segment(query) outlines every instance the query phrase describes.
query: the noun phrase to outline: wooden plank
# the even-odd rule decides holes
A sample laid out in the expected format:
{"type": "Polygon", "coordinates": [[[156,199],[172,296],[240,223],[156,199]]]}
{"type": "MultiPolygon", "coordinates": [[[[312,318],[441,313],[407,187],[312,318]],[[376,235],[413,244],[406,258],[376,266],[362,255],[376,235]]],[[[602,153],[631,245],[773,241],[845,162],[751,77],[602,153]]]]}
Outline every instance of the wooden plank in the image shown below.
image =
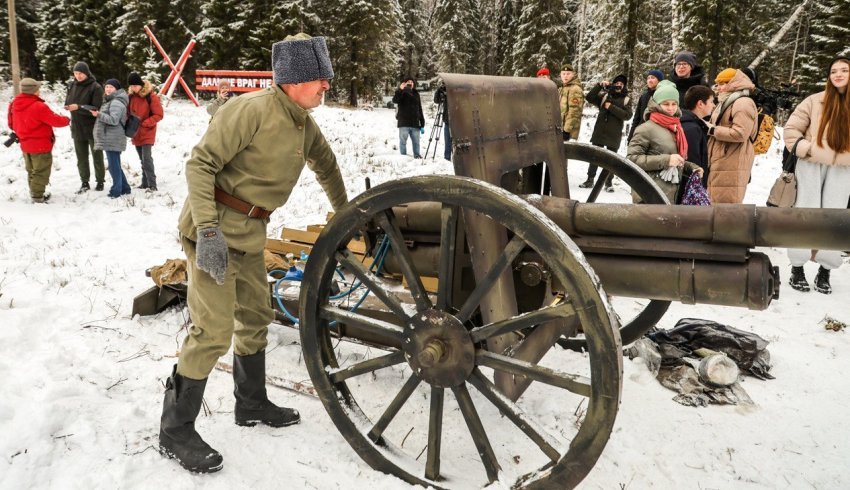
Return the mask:
{"type": "Polygon", "coordinates": [[[302,251],[309,255],[312,250],[312,246],[307,244],[290,242],[290,241],[274,239],[267,239],[266,245],[266,249],[284,255],[291,253],[298,257],[302,251]]]}
{"type": "Polygon", "coordinates": [[[319,235],[317,232],[288,228],[283,228],[281,235],[281,239],[310,244],[314,244],[319,235]]]}
{"type": "MultiPolygon", "coordinates": [[[[273,239],[267,239],[266,248],[272,252],[285,256],[286,254],[291,253],[299,258],[302,251],[309,255],[312,251],[312,245],[285,240],[273,239]]],[[[363,253],[358,253],[354,250],[351,251],[356,255],[357,259],[367,267],[371,266],[374,258],[365,256],[363,253]]]]}
{"type": "MultiPolygon", "coordinates": [[[[307,230],[301,230],[288,228],[284,228],[281,233],[281,239],[293,242],[302,243],[309,246],[312,246],[318,238],[319,233],[307,230]]],[[[366,243],[361,239],[352,239],[347,246],[348,249],[357,254],[364,255],[366,254],[366,243]]]]}
{"type": "MultiPolygon", "coordinates": [[[[424,276],[420,276],[420,278],[426,291],[430,293],[438,293],[438,278],[424,276]]],[[[402,276],[402,283],[403,287],[408,288],[408,284],[406,280],[402,276]]]]}
{"type": "Polygon", "coordinates": [[[325,225],[308,225],[307,230],[308,231],[312,232],[319,233],[324,229],[325,225]]]}

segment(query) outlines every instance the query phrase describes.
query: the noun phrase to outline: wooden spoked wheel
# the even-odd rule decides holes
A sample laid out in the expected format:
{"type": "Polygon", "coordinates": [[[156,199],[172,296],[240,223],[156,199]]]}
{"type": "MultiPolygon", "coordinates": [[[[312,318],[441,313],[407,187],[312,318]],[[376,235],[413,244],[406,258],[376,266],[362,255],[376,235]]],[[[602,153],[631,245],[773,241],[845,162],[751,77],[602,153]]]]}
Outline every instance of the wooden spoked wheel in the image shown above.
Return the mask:
{"type": "MultiPolygon", "coordinates": [[[[572,488],[593,468],[608,439],[614,423],[621,393],[622,355],[616,319],[601,288],[574,242],[544,215],[506,190],[468,178],[449,176],[425,176],[399,180],[373,188],[341,208],[323,230],[312,251],[301,286],[300,307],[302,349],[311,380],[335,426],[363,460],[376,470],[395,475],[407,482],[436,488],[470,488],[500,480],[520,488],[572,488]],[[523,249],[533,249],[544,259],[564,288],[560,303],[483,325],[475,324],[477,306],[523,249]],[[452,304],[452,275],[458,217],[465,212],[479,212],[508,230],[508,244],[463,304],[452,304]],[[527,332],[542,323],[569,317],[581,322],[586,335],[587,353],[570,353],[569,372],[524,361],[487,349],[488,339],[511,332],[527,332]],[[436,202],[442,204],[442,221],[438,294],[426,293],[391,208],[413,202],[436,202]],[[397,257],[413,301],[404,303],[399,286],[371,274],[345,247],[354,232],[369,222],[379,224],[397,257]],[[393,321],[378,320],[329,304],[329,287],[336,268],[341,266],[365,284],[395,317],[393,321]],[[330,332],[334,321],[368,332],[372,345],[383,344],[383,351],[345,352],[330,332]],[[536,381],[515,403],[501,394],[491,380],[497,370],[536,381]],[[533,402],[525,403],[534,390],[540,390],[533,402]]],[[[564,351],[555,351],[555,360],[561,362],[564,351]]]]}

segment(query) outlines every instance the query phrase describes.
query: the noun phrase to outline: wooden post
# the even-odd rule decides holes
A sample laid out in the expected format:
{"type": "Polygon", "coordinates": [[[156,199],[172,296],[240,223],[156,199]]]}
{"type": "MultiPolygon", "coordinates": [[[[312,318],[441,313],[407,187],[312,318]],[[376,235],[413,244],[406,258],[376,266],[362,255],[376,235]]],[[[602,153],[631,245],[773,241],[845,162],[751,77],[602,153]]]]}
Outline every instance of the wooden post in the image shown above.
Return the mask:
{"type": "Polygon", "coordinates": [[[8,14],[10,41],[11,69],[12,73],[13,91],[14,95],[18,95],[21,75],[18,54],[18,49],[16,27],[15,5],[14,0],[7,0],[8,6],[8,14]]]}

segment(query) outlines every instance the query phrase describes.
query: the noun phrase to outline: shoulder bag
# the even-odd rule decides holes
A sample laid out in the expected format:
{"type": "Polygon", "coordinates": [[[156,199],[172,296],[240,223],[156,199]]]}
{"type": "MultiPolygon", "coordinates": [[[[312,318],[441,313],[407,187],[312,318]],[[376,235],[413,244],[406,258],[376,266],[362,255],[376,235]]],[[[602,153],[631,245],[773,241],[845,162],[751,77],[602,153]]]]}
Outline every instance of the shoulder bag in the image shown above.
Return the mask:
{"type": "Polygon", "coordinates": [[[770,191],[766,204],[768,207],[793,207],[795,203],[797,194],[797,183],[795,171],[798,158],[796,154],[796,147],[803,138],[799,138],[795,143],[783,163],[783,169],[781,174],[776,180],[770,191]]]}

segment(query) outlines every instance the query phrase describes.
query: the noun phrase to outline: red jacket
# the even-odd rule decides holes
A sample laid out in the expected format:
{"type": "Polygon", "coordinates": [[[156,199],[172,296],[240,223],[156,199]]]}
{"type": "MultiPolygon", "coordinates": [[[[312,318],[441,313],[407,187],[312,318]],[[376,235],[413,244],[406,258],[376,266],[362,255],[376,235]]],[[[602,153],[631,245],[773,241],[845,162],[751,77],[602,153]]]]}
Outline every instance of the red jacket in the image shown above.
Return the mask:
{"type": "Polygon", "coordinates": [[[154,145],[156,136],[156,127],[159,121],[163,118],[164,112],[159,98],[153,91],[152,85],[146,81],[139,93],[130,95],[129,100],[129,112],[140,118],[141,123],[138,131],[131,141],[134,146],[154,145]]]}
{"type": "Polygon", "coordinates": [[[64,127],[69,125],[70,119],[55,113],[48,107],[42,99],[35,95],[21,93],[14,98],[8,109],[8,125],[17,135],[20,141],[21,148],[24,153],[47,153],[52,151],[55,139],[52,127],[64,127]]]}

